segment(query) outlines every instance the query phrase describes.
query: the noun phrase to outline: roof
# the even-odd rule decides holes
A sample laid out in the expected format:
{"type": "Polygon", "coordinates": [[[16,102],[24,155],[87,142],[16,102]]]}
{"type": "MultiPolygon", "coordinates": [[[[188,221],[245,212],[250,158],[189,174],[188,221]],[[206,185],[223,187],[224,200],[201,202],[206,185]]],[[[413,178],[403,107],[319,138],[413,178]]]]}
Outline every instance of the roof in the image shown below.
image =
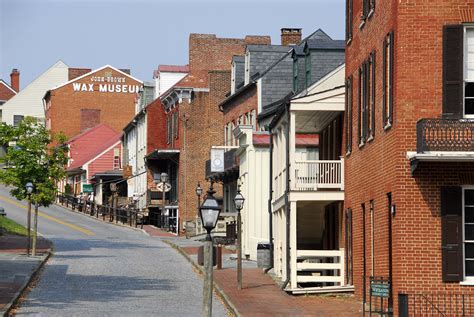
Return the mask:
{"type": "Polygon", "coordinates": [[[346,44],[344,40],[339,40],[313,39],[308,39],[305,44],[305,49],[317,49],[322,50],[331,49],[344,50],[345,48],[345,44],[346,44]]]}
{"type": "Polygon", "coordinates": [[[319,134],[305,134],[297,133],[295,137],[296,141],[296,146],[309,146],[307,145],[314,146],[319,146],[319,134]]]}
{"type": "Polygon", "coordinates": [[[121,134],[116,132],[112,128],[105,124],[100,124],[85,131],[66,142],[69,146],[70,150],[70,157],[72,161],[68,169],[69,170],[83,166],[86,163],[94,158],[105,150],[118,142],[120,142],[121,134]]]}
{"type": "Polygon", "coordinates": [[[50,91],[60,88],[74,82],[92,74],[102,70],[106,68],[110,68],[119,73],[127,77],[140,83],[144,83],[142,81],[126,73],[125,72],[110,65],[106,65],[99,68],[84,74],[80,76],[66,82],[47,91],[45,95],[50,91]]]}
{"type": "Polygon", "coordinates": [[[251,81],[250,83],[244,86],[240,86],[236,91],[221,102],[218,106],[218,108],[222,111],[225,105],[236,98],[236,97],[240,95],[244,92],[248,90],[255,85],[256,82],[255,81],[251,81]]]}
{"type": "Polygon", "coordinates": [[[245,58],[244,56],[240,56],[234,55],[232,59],[233,63],[234,62],[244,63],[245,62],[245,58]]]}
{"type": "Polygon", "coordinates": [[[97,178],[101,176],[109,176],[118,177],[122,178],[123,174],[123,171],[121,170],[109,170],[105,171],[96,173],[91,177],[93,178],[97,178]]]}
{"type": "Polygon", "coordinates": [[[254,146],[268,146],[270,143],[270,134],[267,132],[263,133],[259,133],[255,132],[252,135],[252,141],[254,146]]]}
{"type": "Polygon", "coordinates": [[[10,90],[15,94],[17,94],[17,91],[16,91],[7,83],[2,79],[0,79],[0,84],[2,84],[10,90]]]}
{"type": "Polygon", "coordinates": [[[189,65],[187,64],[185,65],[159,65],[157,70],[154,71],[154,78],[157,78],[159,73],[162,72],[184,73],[188,73],[189,71],[189,65]]]}
{"type": "Polygon", "coordinates": [[[291,47],[289,46],[275,45],[272,44],[268,45],[247,45],[247,49],[248,51],[257,52],[289,52],[291,49],[291,47]]]}
{"type": "Polygon", "coordinates": [[[258,115],[258,119],[260,120],[272,115],[278,112],[278,111],[282,106],[284,109],[284,105],[293,97],[294,94],[295,93],[291,92],[281,99],[266,106],[265,107],[262,112],[258,115]]]}

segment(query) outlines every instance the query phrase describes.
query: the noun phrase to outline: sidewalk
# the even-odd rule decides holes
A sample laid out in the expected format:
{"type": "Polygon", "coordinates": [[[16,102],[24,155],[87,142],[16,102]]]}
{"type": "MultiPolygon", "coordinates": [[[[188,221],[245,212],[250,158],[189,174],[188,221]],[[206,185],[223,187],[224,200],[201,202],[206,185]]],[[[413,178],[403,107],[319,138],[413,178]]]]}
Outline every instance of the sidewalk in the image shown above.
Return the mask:
{"type": "Polygon", "coordinates": [[[51,248],[50,242],[39,236],[38,241],[37,256],[33,257],[28,257],[25,250],[26,242],[26,237],[6,234],[0,237],[0,316],[6,315],[19,298],[22,293],[48,258],[50,254],[51,248]]]}
{"type": "MultiPolygon", "coordinates": [[[[282,291],[269,275],[265,274],[262,269],[258,268],[254,261],[243,261],[243,290],[237,290],[236,254],[229,250],[223,248],[223,269],[214,271],[215,290],[234,313],[239,316],[361,316],[361,304],[349,295],[336,295],[332,296],[322,295],[306,295],[292,296],[282,291]]],[[[195,241],[181,237],[166,237],[168,233],[156,228],[148,230],[144,229],[150,236],[159,237],[183,254],[199,271],[203,270],[197,263],[197,248],[202,245],[199,241],[195,241]]]]}

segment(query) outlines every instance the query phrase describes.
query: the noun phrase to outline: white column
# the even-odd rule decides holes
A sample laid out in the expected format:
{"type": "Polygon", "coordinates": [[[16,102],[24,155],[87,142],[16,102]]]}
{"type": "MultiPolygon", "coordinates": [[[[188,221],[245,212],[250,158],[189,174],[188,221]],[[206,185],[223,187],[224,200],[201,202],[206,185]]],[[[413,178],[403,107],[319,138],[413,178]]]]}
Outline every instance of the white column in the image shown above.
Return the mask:
{"type": "Polygon", "coordinates": [[[290,242],[290,263],[291,279],[290,283],[292,289],[297,288],[297,203],[291,200],[290,205],[290,242]]]}
{"type": "Polygon", "coordinates": [[[295,181],[297,180],[294,180],[295,174],[295,163],[296,141],[296,132],[295,121],[296,113],[292,111],[290,111],[290,118],[289,123],[290,127],[289,132],[289,155],[290,171],[289,176],[290,174],[290,190],[293,190],[295,187],[295,181]]]}

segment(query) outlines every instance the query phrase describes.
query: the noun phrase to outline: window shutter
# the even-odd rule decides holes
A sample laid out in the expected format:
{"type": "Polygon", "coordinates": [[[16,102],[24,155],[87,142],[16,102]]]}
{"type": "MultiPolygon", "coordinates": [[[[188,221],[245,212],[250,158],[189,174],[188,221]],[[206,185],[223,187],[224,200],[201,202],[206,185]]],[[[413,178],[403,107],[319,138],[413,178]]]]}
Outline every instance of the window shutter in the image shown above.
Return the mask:
{"type": "Polygon", "coordinates": [[[463,278],[463,255],[462,248],[463,244],[462,235],[462,187],[441,187],[441,219],[442,241],[442,265],[443,281],[448,282],[452,282],[461,281],[463,278]]]}
{"type": "Polygon", "coordinates": [[[387,123],[387,108],[388,106],[386,100],[387,100],[386,95],[387,90],[386,83],[387,79],[386,78],[387,58],[386,60],[387,52],[387,43],[386,36],[383,42],[382,63],[382,98],[383,102],[382,117],[383,120],[382,127],[385,127],[387,123]]]}
{"type": "Polygon", "coordinates": [[[393,125],[393,112],[394,104],[393,106],[394,100],[394,87],[393,89],[394,81],[394,33],[392,30],[389,35],[390,43],[389,47],[390,51],[389,53],[390,55],[390,70],[389,77],[390,75],[389,92],[389,123],[393,125]]]}
{"type": "Polygon", "coordinates": [[[463,25],[445,25],[443,31],[443,116],[449,118],[461,118],[463,115],[463,25]]]}
{"type": "Polygon", "coordinates": [[[358,144],[360,145],[362,142],[362,135],[361,131],[362,123],[362,87],[363,83],[362,78],[362,68],[363,67],[359,68],[359,78],[358,97],[358,144]]]}
{"type": "Polygon", "coordinates": [[[371,123],[370,121],[371,127],[371,133],[374,138],[375,136],[375,103],[376,83],[376,60],[375,51],[373,51],[371,55],[371,77],[371,106],[370,104],[371,110],[371,123]]]}

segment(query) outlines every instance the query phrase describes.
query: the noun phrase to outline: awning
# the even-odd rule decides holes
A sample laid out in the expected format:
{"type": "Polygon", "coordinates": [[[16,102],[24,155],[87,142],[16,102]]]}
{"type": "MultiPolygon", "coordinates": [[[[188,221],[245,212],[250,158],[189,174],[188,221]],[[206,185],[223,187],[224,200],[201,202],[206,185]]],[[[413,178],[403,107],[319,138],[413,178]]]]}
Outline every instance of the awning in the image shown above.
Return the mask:
{"type": "Polygon", "coordinates": [[[146,161],[147,160],[151,159],[172,160],[176,160],[176,162],[179,158],[179,156],[180,150],[176,149],[155,149],[155,150],[145,156],[146,161]]]}

